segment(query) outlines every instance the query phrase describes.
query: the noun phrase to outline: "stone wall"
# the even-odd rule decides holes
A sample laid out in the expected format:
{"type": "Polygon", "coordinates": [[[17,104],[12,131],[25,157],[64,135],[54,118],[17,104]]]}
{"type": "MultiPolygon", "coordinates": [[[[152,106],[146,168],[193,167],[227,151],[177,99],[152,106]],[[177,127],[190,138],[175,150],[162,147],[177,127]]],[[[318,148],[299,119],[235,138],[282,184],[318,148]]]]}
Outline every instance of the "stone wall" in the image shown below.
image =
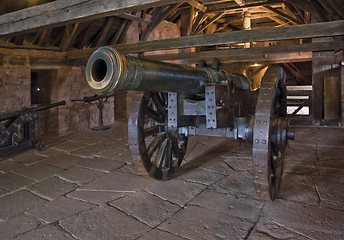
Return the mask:
{"type": "MultiPolygon", "coordinates": [[[[166,21],[162,21],[152,32],[149,36],[147,40],[148,41],[163,39],[171,38],[175,38],[180,36],[180,31],[179,27],[175,24],[166,21]]],[[[116,119],[121,120],[127,120],[133,97],[139,92],[131,91],[127,91],[129,92],[124,92],[117,96],[115,112],[116,119]]],[[[129,28],[126,34],[125,41],[126,43],[139,42],[139,36],[140,30],[138,22],[133,22],[129,28]]],[[[158,51],[146,52],[145,55],[165,53],[178,53],[178,50],[165,50],[163,51],[158,51]]]]}
{"type": "MultiPolygon", "coordinates": [[[[94,94],[88,86],[85,80],[85,66],[76,66],[68,67],[66,66],[59,68],[54,85],[52,97],[56,102],[59,101],[66,100],[67,103],[64,107],[58,108],[58,115],[54,125],[57,125],[58,135],[64,135],[71,132],[83,130],[98,126],[98,114],[99,112],[96,106],[99,101],[95,101],[90,103],[86,103],[82,101],[78,101],[72,102],[71,99],[81,99],[86,96],[93,96],[94,94]]],[[[103,117],[104,125],[110,124],[114,122],[114,103],[113,98],[109,98],[104,104],[103,117]]]]}
{"type": "MultiPolygon", "coordinates": [[[[65,65],[54,65],[50,67],[45,67],[38,66],[33,62],[31,63],[29,57],[17,57],[0,55],[0,114],[20,110],[26,107],[36,107],[39,105],[31,105],[31,71],[35,71],[40,69],[51,70],[51,77],[46,81],[52,81],[51,86],[51,91],[50,102],[52,103],[64,100],[68,103],[64,106],[40,112],[36,128],[36,136],[45,135],[61,136],[75,131],[79,131],[89,129],[98,125],[99,113],[95,102],[90,103],[78,102],[72,102],[71,99],[81,99],[85,96],[93,96],[94,94],[89,88],[85,80],[85,64],[71,66],[65,65]]],[[[132,97],[135,92],[125,93],[120,94],[117,98],[115,108],[114,97],[110,98],[105,104],[103,113],[104,125],[113,124],[116,114],[116,119],[126,119],[132,102],[132,97]],[[114,114],[115,109],[119,110],[114,114]]],[[[163,22],[152,32],[148,40],[170,38],[180,36],[178,26],[167,22],[163,22]]],[[[125,38],[125,43],[138,42],[140,29],[137,22],[133,22],[128,31],[125,38]]]]}
{"type": "Polygon", "coordinates": [[[28,58],[22,58],[6,56],[0,56],[0,114],[6,113],[12,111],[16,111],[20,110],[24,107],[30,107],[30,62],[28,58]]]}

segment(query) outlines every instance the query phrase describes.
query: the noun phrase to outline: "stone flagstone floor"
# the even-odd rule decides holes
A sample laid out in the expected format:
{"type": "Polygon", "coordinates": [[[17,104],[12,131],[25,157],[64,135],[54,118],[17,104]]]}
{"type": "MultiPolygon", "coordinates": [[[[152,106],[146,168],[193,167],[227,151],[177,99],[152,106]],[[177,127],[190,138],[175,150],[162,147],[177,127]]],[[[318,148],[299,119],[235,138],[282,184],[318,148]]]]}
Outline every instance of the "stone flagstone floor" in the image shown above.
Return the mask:
{"type": "Polygon", "coordinates": [[[257,199],[252,183],[252,169],[250,145],[244,142],[208,137],[192,137],[189,142],[185,164],[176,178],[165,182],[156,181],[142,177],[134,167],[127,147],[126,124],[118,122],[109,130],[102,132],[86,131],[56,139],[47,139],[49,146],[44,152],[38,152],[33,149],[22,153],[2,158],[0,162],[0,239],[53,239],[57,240],[80,239],[208,239],[344,239],[344,128],[296,127],[296,140],[290,143],[285,160],[285,168],[280,198],[272,202],[265,202],[257,199]]]}

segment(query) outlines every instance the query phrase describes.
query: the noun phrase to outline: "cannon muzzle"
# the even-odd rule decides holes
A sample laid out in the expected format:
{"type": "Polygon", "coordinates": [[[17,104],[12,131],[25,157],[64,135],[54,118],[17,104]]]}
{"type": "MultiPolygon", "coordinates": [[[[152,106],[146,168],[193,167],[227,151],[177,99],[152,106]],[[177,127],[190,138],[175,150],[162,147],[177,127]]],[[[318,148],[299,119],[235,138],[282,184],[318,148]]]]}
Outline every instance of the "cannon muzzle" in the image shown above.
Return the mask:
{"type": "Polygon", "coordinates": [[[195,68],[181,65],[162,62],[146,59],[137,58],[129,55],[125,55],[110,47],[101,47],[93,53],[87,63],[86,74],[87,83],[94,92],[99,95],[107,95],[112,94],[120,90],[132,90],[156,92],[160,91],[164,92],[168,91],[191,94],[204,94],[205,87],[206,83],[219,83],[222,81],[228,81],[228,78],[232,78],[241,85],[246,86],[240,88],[250,88],[247,79],[242,75],[227,74],[223,71],[219,71],[209,68],[195,68]]]}

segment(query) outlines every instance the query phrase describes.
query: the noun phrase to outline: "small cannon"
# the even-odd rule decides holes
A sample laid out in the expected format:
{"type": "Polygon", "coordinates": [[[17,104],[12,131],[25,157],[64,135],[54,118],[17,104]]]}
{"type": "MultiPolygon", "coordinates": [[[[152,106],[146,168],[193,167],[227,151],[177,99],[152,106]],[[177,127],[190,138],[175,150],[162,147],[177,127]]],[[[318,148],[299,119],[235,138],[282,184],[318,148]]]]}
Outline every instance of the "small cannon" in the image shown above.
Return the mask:
{"type": "Polygon", "coordinates": [[[113,95],[108,95],[102,96],[97,95],[93,96],[86,96],[81,99],[71,99],[72,102],[81,101],[85,102],[86,103],[90,103],[94,101],[98,101],[97,107],[99,111],[98,122],[98,126],[91,129],[97,131],[102,131],[106,130],[110,128],[109,126],[104,126],[103,123],[103,116],[104,102],[106,102],[110,96],[111,98],[112,96],[113,95]]]}
{"type": "Polygon", "coordinates": [[[283,173],[284,153],[289,140],[294,139],[294,131],[289,126],[286,116],[286,96],[285,73],[279,66],[272,66],[266,72],[262,80],[260,91],[250,91],[250,84],[245,75],[222,72],[219,61],[215,61],[210,69],[203,64],[198,68],[137,58],[129,55],[125,55],[110,47],[101,47],[93,53],[87,63],[86,74],[87,83],[97,95],[112,94],[121,90],[132,90],[145,91],[138,99],[134,99],[128,121],[128,131],[129,147],[135,164],[145,175],[158,179],[167,180],[175,175],[183,160],[185,154],[189,136],[196,135],[219,136],[236,139],[244,139],[253,145],[252,149],[254,176],[254,185],[257,195],[262,199],[273,200],[277,197],[283,173]]]}
{"type": "Polygon", "coordinates": [[[66,104],[65,100],[53,104],[42,106],[35,108],[25,108],[21,111],[13,112],[0,116],[0,154],[5,154],[11,152],[20,150],[32,147],[36,147],[38,151],[43,151],[47,145],[45,143],[37,139],[36,140],[35,128],[35,124],[38,117],[38,112],[66,104]]]}

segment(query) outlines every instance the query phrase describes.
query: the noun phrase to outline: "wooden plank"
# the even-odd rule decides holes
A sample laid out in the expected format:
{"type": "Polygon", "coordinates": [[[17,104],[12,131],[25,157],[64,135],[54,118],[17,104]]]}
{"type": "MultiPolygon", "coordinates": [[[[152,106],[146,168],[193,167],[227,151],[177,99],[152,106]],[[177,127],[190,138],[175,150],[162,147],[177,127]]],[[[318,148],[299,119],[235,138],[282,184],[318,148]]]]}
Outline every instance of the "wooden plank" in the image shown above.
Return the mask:
{"type": "Polygon", "coordinates": [[[139,9],[144,9],[152,7],[165,6],[165,5],[184,2],[183,0],[128,0],[124,1],[102,0],[95,1],[93,0],[58,0],[56,1],[39,5],[11,13],[5,14],[0,16],[0,36],[15,34],[36,30],[47,26],[54,27],[94,19],[121,14],[139,9]]]}
{"type": "Polygon", "coordinates": [[[340,89],[339,78],[337,75],[336,77],[332,76],[327,76],[329,77],[324,77],[324,120],[327,122],[337,122],[338,124],[340,117],[340,105],[341,101],[340,94],[340,89]]]}
{"type": "Polygon", "coordinates": [[[119,14],[116,16],[129,20],[136,21],[140,23],[148,25],[151,21],[140,17],[129,13],[122,13],[124,14],[119,14]]]}
{"type": "MultiPolygon", "coordinates": [[[[308,24],[293,26],[288,26],[277,28],[255,29],[253,30],[237,31],[216,33],[208,35],[189,36],[177,38],[159,40],[136,43],[129,44],[111,45],[116,48],[124,53],[130,53],[150,51],[193,47],[206,46],[210,46],[226,44],[233,44],[247,42],[270,41],[317,37],[344,35],[344,20],[339,21],[308,24]]],[[[69,51],[67,55],[70,58],[88,58],[97,48],[86,49],[69,51]]]]}
{"type": "Polygon", "coordinates": [[[210,60],[216,58],[223,59],[227,57],[247,57],[255,55],[264,55],[267,53],[271,54],[294,53],[331,50],[344,48],[344,41],[338,41],[336,42],[323,42],[317,43],[297,44],[293,45],[277,46],[259,47],[244,49],[246,48],[238,49],[234,49],[215,51],[207,51],[199,52],[170,54],[152,55],[146,56],[151,59],[160,61],[183,60],[189,60],[188,63],[193,62],[198,62],[199,60],[208,59],[210,60]]]}
{"type": "Polygon", "coordinates": [[[304,85],[302,86],[287,86],[287,90],[288,92],[295,91],[312,91],[312,85],[304,85]]]}
{"type": "Polygon", "coordinates": [[[57,51],[47,50],[31,49],[27,48],[16,48],[15,50],[12,48],[0,47],[0,55],[22,56],[26,57],[35,58],[39,58],[46,59],[50,58],[55,59],[65,59],[65,54],[61,52],[57,51]]]}
{"type": "MultiPolygon", "coordinates": [[[[311,61],[312,57],[312,52],[303,52],[301,56],[299,53],[288,53],[272,54],[243,56],[233,57],[226,57],[221,59],[221,60],[223,64],[242,63],[257,63],[270,64],[281,63],[285,63],[293,61],[294,62],[298,62],[311,61]]],[[[208,59],[208,61],[212,61],[214,59],[208,59]]],[[[183,62],[190,63],[187,60],[183,62]]]]}
{"type": "Polygon", "coordinates": [[[312,82],[313,90],[312,94],[313,98],[312,107],[313,105],[313,118],[317,123],[321,123],[324,117],[324,77],[329,76],[328,66],[335,63],[335,57],[334,51],[320,51],[318,52],[313,52],[312,63],[312,82]]]}
{"type": "Polygon", "coordinates": [[[189,4],[193,7],[197,9],[202,12],[205,12],[207,9],[207,7],[197,1],[193,0],[189,1],[188,0],[188,4],[189,4]]]}

